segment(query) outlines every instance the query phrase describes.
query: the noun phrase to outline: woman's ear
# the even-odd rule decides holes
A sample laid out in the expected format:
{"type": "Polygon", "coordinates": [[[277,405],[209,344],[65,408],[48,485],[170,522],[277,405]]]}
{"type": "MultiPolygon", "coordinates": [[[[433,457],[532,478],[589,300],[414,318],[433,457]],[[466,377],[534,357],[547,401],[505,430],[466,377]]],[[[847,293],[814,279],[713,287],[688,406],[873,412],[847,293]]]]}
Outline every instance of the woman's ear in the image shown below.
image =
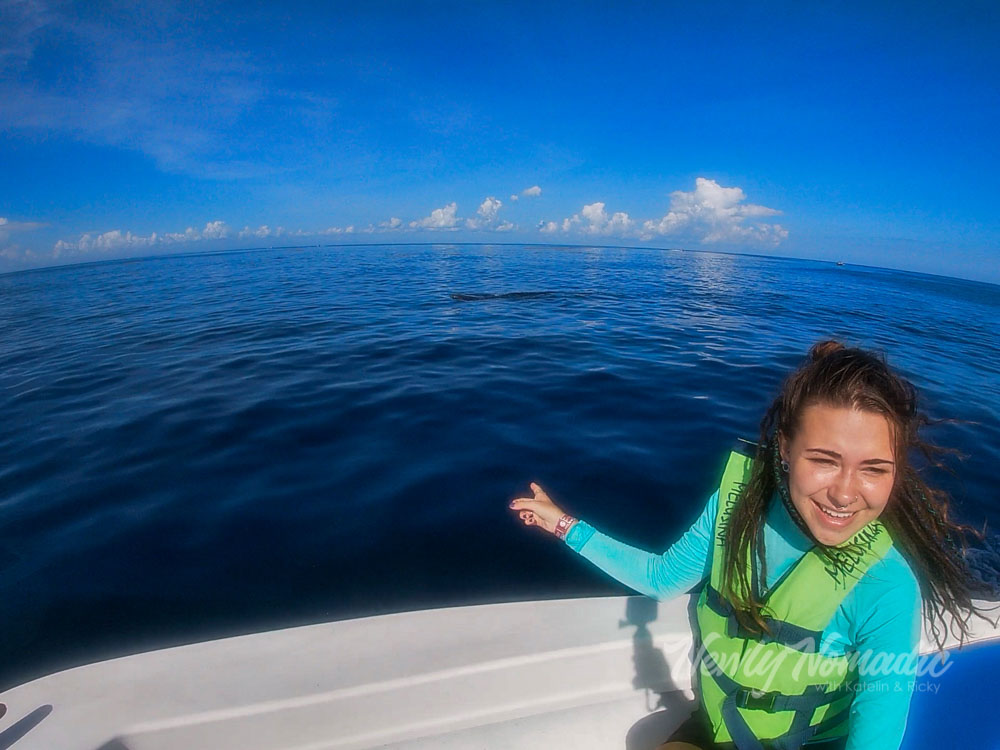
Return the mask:
{"type": "Polygon", "coordinates": [[[777,434],[779,453],[780,459],[787,461],[788,459],[788,451],[787,444],[788,442],[784,434],[779,431],[777,434]]]}

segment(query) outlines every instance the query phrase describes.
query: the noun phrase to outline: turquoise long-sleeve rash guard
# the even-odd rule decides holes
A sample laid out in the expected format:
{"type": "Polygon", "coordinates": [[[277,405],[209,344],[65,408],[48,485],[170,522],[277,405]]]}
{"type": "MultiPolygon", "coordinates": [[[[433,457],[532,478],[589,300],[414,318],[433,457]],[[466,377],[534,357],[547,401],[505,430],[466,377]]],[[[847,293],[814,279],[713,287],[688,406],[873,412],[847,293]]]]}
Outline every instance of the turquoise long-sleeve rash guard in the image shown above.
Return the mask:
{"type": "MultiPolygon", "coordinates": [[[[858,653],[860,672],[856,695],[851,709],[847,750],[898,750],[903,737],[915,677],[922,619],[919,585],[909,566],[894,546],[848,593],[828,627],[822,632],[820,651],[832,655],[858,653]]],[[[575,524],[565,537],[567,545],[617,580],[643,594],[663,602],[692,589],[709,576],[712,561],[711,548],[718,506],[718,491],[709,500],[701,516],[679,540],[660,555],[632,547],[602,533],[582,520],[575,524]]],[[[790,516],[777,495],[769,504],[764,536],[768,589],[813,545],[790,516]]]]}

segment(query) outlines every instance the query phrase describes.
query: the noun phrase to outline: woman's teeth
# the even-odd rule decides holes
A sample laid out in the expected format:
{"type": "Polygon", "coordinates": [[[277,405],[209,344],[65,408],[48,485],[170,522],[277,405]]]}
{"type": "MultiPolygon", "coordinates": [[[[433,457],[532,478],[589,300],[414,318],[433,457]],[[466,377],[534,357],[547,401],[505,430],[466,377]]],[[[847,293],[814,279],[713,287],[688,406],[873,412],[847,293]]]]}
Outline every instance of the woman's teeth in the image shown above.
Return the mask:
{"type": "Polygon", "coordinates": [[[817,507],[819,507],[822,512],[831,517],[837,519],[845,519],[853,516],[855,512],[841,513],[830,510],[822,506],[817,503],[817,507]]]}
{"type": "Polygon", "coordinates": [[[823,512],[828,515],[835,518],[847,518],[854,514],[852,513],[836,513],[823,508],[823,512]]]}

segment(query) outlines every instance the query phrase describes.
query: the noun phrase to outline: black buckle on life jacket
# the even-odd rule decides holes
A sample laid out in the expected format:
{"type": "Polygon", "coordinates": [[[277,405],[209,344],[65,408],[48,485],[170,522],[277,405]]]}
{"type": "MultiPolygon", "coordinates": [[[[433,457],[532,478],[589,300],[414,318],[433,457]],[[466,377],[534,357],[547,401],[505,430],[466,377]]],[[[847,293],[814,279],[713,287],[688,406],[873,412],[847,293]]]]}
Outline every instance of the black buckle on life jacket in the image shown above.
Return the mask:
{"type": "Polygon", "coordinates": [[[755,689],[745,688],[741,688],[734,694],[736,705],[741,708],[754,709],[759,710],[772,711],[774,706],[775,701],[779,694],[775,692],[767,692],[755,689]]]}

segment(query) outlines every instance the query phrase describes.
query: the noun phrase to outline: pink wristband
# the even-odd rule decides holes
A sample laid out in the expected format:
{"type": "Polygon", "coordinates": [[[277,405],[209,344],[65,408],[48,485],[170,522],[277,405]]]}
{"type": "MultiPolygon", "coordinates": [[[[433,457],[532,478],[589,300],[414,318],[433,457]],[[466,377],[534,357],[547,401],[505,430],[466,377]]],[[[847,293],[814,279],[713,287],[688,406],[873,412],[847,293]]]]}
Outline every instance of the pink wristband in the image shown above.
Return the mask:
{"type": "Polygon", "coordinates": [[[558,521],[554,530],[555,536],[560,539],[564,539],[569,530],[578,520],[568,514],[564,514],[558,521]]]}

